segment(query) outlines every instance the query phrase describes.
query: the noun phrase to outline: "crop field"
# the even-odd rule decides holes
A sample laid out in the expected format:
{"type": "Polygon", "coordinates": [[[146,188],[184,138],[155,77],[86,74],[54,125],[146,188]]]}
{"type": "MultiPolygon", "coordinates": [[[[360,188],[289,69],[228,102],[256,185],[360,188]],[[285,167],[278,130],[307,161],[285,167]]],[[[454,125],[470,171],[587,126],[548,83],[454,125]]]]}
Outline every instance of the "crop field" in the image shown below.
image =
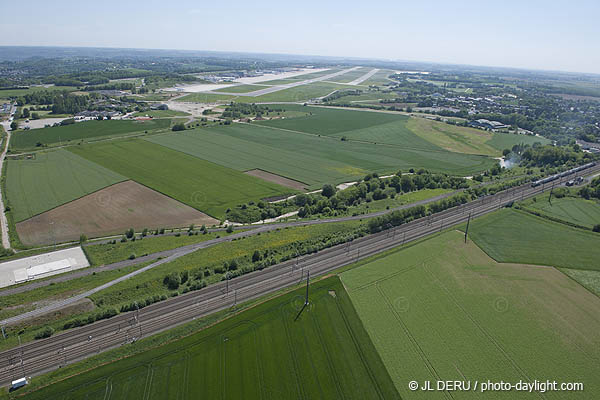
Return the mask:
{"type": "Polygon", "coordinates": [[[292,193],[292,190],[192,156],[143,140],[127,140],[72,147],[70,151],[112,170],[148,187],[217,218],[224,217],[226,209],[252,200],[292,193]]]}
{"type": "Polygon", "coordinates": [[[353,130],[362,129],[397,121],[405,121],[409,118],[400,114],[350,110],[336,108],[318,107],[313,107],[298,105],[281,105],[283,109],[290,111],[308,112],[310,114],[303,117],[295,118],[260,121],[254,122],[257,124],[279,128],[309,133],[324,135],[334,135],[353,130]]]}
{"type": "Polygon", "coordinates": [[[590,228],[597,224],[600,224],[600,203],[597,201],[571,197],[553,198],[551,202],[548,202],[548,195],[538,196],[537,202],[527,202],[526,208],[530,209],[553,218],[590,228]]]}
{"type": "Polygon", "coordinates": [[[526,213],[527,212],[505,209],[472,221],[469,231],[469,235],[486,253],[499,262],[515,262],[529,264],[592,270],[600,270],[600,246],[598,246],[600,234],[572,227],[526,213]]]}
{"type": "Polygon", "coordinates": [[[194,93],[175,99],[175,101],[183,102],[206,103],[212,103],[227,102],[238,97],[239,96],[221,94],[205,93],[199,92],[201,93],[194,93]]]}
{"type": "Polygon", "coordinates": [[[186,338],[126,359],[83,373],[30,394],[27,399],[166,399],[195,399],[200,398],[241,399],[331,398],[360,399],[396,399],[398,395],[386,371],[337,277],[314,283],[311,287],[310,304],[296,321],[297,314],[303,304],[303,288],[268,301],[186,338]]]}
{"type": "Polygon", "coordinates": [[[220,222],[191,207],[133,181],[125,181],[110,186],[16,224],[17,233],[24,245],[39,245],[78,240],[81,234],[85,234],[88,238],[98,237],[121,233],[130,228],[140,231],[144,228],[171,227],[184,227],[193,224],[200,226],[217,224],[220,222]]]}
{"type": "Polygon", "coordinates": [[[126,177],[76,155],[63,149],[53,151],[37,153],[35,159],[7,160],[6,194],[11,211],[16,222],[21,221],[126,179],[126,177]]]}
{"type": "Polygon", "coordinates": [[[76,87],[54,86],[47,87],[43,87],[30,87],[27,89],[14,89],[0,90],[0,99],[5,99],[23,96],[27,94],[43,90],[65,90],[70,92],[78,89],[76,87]]]}
{"type": "MultiPolygon", "coordinates": [[[[496,263],[472,242],[464,243],[462,232],[450,231],[342,273],[341,279],[368,333],[402,397],[412,399],[473,398],[473,392],[442,392],[408,391],[409,381],[439,380],[527,382],[553,380],[560,382],[583,382],[585,386],[584,398],[596,398],[600,392],[600,378],[597,361],[600,356],[600,299],[554,268],[548,267],[496,263]]],[[[582,392],[545,392],[542,397],[550,399],[581,398],[582,392]]],[[[484,398],[506,398],[506,392],[487,392],[484,398]]],[[[538,398],[538,393],[519,393],[519,398],[538,398]]]]}
{"type": "Polygon", "coordinates": [[[262,126],[253,123],[195,129],[183,133],[154,136],[147,138],[147,140],[229,167],[244,171],[258,168],[276,174],[305,183],[312,187],[317,187],[325,183],[338,183],[364,176],[367,172],[390,173],[395,172],[399,169],[422,168],[453,174],[466,175],[489,168],[493,162],[491,158],[448,152],[438,148],[411,133],[407,136],[406,147],[385,145],[354,141],[343,141],[339,138],[309,134],[262,126]]]}
{"type": "MultiPolygon", "coordinates": [[[[242,171],[259,169],[283,176],[306,184],[311,188],[317,188],[326,182],[336,182],[366,175],[368,171],[352,167],[347,164],[318,156],[297,152],[292,149],[279,147],[267,138],[259,142],[252,137],[245,136],[243,132],[263,130],[263,128],[245,125],[235,124],[231,126],[190,130],[175,134],[157,135],[144,139],[230,168],[242,171]]],[[[267,131],[275,140],[282,135],[292,140],[296,137],[284,132],[267,131]]]]}
{"type": "Polygon", "coordinates": [[[213,92],[235,93],[247,93],[267,88],[268,86],[256,84],[244,84],[242,85],[232,85],[232,86],[219,89],[218,89],[213,92]]]}
{"type": "Polygon", "coordinates": [[[46,145],[59,144],[67,144],[72,141],[76,141],[94,138],[128,134],[160,129],[165,129],[169,127],[171,122],[169,119],[156,119],[158,120],[144,121],[112,120],[96,121],[86,121],[64,126],[36,129],[28,131],[24,131],[13,134],[11,138],[11,149],[24,149],[35,148],[38,142],[46,145]]]}

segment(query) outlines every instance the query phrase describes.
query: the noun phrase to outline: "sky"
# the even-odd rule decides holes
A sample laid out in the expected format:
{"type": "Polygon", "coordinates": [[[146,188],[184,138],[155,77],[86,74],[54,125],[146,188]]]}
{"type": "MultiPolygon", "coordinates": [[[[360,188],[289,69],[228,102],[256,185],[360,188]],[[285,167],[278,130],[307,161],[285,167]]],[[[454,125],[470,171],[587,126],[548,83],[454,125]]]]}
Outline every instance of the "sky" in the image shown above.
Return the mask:
{"type": "Polygon", "coordinates": [[[84,0],[30,0],[25,3],[3,0],[0,4],[0,45],[109,47],[230,51],[354,57],[566,71],[600,73],[600,0],[528,0],[428,1],[382,0],[361,1],[347,0],[257,1],[127,0],[105,0],[101,2],[84,0]]]}

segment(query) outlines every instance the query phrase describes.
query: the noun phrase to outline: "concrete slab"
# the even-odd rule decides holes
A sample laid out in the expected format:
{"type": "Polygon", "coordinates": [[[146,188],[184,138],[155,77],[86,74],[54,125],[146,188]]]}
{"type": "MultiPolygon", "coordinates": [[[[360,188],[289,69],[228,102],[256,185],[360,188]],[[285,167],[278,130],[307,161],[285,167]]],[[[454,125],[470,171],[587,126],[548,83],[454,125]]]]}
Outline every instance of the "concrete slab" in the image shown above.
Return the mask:
{"type": "Polygon", "coordinates": [[[0,264],[0,288],[10,286],[15,284],[46,277],[87,267],[90,265],[81,247],[75,247],[20,259],[6,262],[0,264]]]}

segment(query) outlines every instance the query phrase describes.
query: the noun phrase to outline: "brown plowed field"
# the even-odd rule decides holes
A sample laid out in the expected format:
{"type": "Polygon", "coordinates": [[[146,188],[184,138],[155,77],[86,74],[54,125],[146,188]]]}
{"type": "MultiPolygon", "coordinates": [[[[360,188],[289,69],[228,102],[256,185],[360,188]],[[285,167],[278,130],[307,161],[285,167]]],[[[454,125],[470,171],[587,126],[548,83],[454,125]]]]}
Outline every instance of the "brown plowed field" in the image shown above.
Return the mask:
{"type": "Polygon", "coordinates": [[[17,232],[22,242],[27,245],[36,245],[56,243],[74,240],[78,240],[82,233],[86,234],[89,238],[121,233],[132,227],[137,230],[145,228],[153,229],[164,227],[183,227],[191,224],[200,225],[204,224],[208,226],[219,223],[219,221],[197,210],[133,181],[125,181],[108,187],[43,213],[21,222],[16,225],[17,232]]]}
{"type": "Polygon", "coordinates": [[[306,186],[304,183],[275,174],[259,169],[255,169],[244,172],[247,174],[271,182],[287,187],[302,191],[306,190],[306,186]]]}

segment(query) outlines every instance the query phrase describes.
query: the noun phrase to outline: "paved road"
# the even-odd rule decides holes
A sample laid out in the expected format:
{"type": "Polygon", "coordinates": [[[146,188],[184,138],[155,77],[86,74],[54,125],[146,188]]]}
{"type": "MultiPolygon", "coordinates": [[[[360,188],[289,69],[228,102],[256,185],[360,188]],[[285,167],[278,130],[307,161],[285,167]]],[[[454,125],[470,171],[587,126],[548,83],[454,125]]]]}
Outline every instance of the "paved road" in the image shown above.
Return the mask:
{"type": "MultiPolygon", "coordinates": [[[[5,210],[4,202],[2,193],[0,191],[0,229],[2,237],[2,246],[7,249],[11,249],[8,230],[8,225],[6,217],[4,210],[5,210]]],[[[0,180],[2,177],[3,164],[8,149],[11,136],[10,125],[12,121],[14,114],[16,110],[14,106],[13,107],[11,114],[7,121],[2,122],[2,125],[7,135],[6,139],[5,146],[0,155],[0,180]]]]}
{"type": "MultiPolygon", "coordinates": [[[[465,221],[470,216],[474,218],[496,210],[515,200],[521,200],[551,189],[551,185],[534,187],[523,185],[414,221],[380,233],[368,235],[347,244],[343,244],[309,255],[241,276],[229,282],[221,282],[203,289],[163,301],[137,311],[120,314],[112,318],[78,328],[41,340],[27,343],[21,346],[0,353],[0,384],[8,384],[11,380],[26,376],[32,376],[47,372],[106,350],[130,343],[135,338],[145,337],[197,318],[231,307],[236,302],[244,302],[300,282],[308,270],[313,277],[326,274],[340,267],[392,248],[424,237],[465,221]]],[[[600,166],[596,166],[594,170],[600,170],[600,166]]]]}
{"type": "Polygon", "coordinates": [[[230,93],[221,91],[217,92],[209,91],[203,93],[208,93],[230,95],[240,96],[255,97],[271,93],[304,85],[322,81],[336,77],[359,68],[360,67],[354,67],[319,77],[314,78],[298,82],[295,82],[287,84],[274,86],[246,93],[230,93]]]}

